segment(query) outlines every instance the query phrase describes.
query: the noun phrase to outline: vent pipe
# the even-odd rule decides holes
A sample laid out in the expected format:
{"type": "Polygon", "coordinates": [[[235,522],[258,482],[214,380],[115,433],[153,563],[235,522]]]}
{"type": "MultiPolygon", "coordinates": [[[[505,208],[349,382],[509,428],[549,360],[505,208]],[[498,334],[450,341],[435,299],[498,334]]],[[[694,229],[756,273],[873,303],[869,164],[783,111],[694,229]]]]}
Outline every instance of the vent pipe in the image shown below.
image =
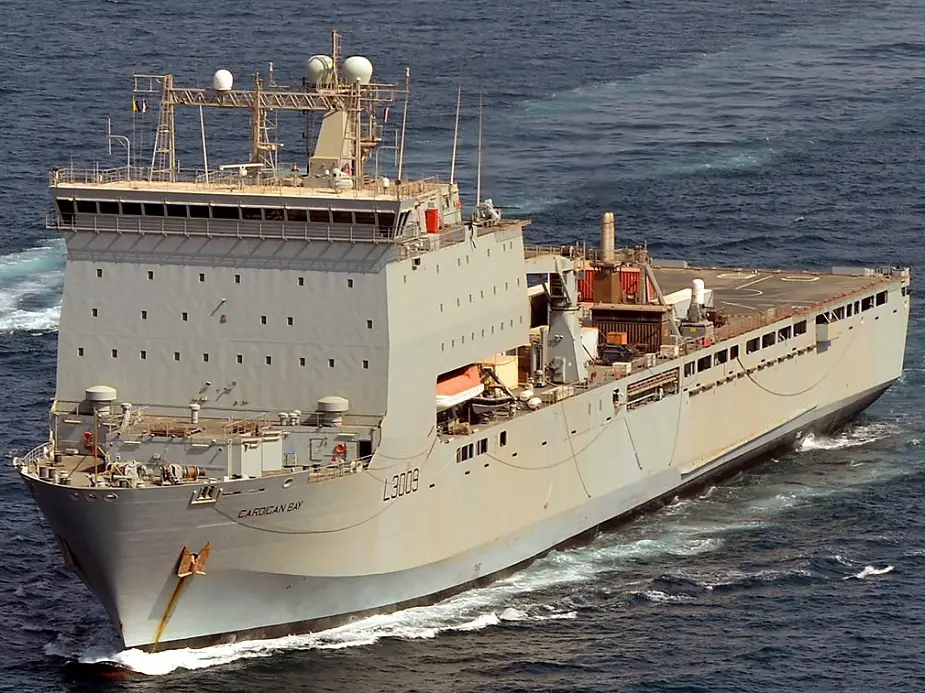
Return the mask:
{"type": "Polygon", "coordinates": [[[615,222],[613,212],[603,212],[601,219],[601,236],[600,245],[603,263],[614,264],[615,246],[615,222]]]}

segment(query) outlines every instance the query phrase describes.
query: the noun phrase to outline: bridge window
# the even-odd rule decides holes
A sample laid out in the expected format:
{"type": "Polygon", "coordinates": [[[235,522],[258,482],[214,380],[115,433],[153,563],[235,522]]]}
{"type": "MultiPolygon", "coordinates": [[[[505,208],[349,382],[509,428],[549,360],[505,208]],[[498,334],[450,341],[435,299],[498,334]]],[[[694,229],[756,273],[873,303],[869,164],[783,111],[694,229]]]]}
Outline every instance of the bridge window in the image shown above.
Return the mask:
{"type": "Polygon", "coordinates": [[[188,205],[189,216],[192,218],[203,218],[207,219],[210,218],[210,207],[203,205],[188,205]]]}
{"type": "Polygon", "coordinates": [[[121,205],[122,214],[127,215],[140,216],[142,212],[142,207],[140,203],[134,202],[122,202],[121,205]]]}
{"type": "Polygon", "coordinates": [[[283,221],[283,210],[275,208],[267,208],[263,210],[264,212],[264,219],[268,221],[283,221]]]}
{"type": "Polygon", "coordinates": [[[356,224],[372,225],[376,225],[376,217],[375,212],[358,211],[354,213],[355,219],[356,224]]]}
{"type": "Polygon", "coordinates": [[[755,338],[751,339],[746,342],[746,354],[750,354],[758,351],[761,347],[759,338],[755,338]]]}
{"type": "Polygon", "coordinates": [[[330,214],[328,210],[309,210],[309,221],[316,223],[322,223],[326,224],[330,223],[330,214]]]}
{"type": "Polygon", "coordinates": [[[862,299],[861,303],[862,311],[867,311],[874,307],[874,296],[870,296],[862,299]]]}
{"type": "Polygon", "coordinates": [[[58,208],[62,217],[62,222],[71,223],[74,221],[74,213],[75,211],[74,202],[71,200],[58,199],[57,202],[58,208]]]}
{"type": "Polygon", "coordinates": [[[805,334],[807,330],[807,322],[804,320],[797,323],[793,325],[793,335],[797,336],[805,334]]]}
{"type": "Polygon", "coordinates": [[[144,216],[162,217],[165,215],[164,204],[160,203],[143,203],[144,216]]]}
{"type": "Polygon", "coordinates": [[[378,212],[378,224],[380,231],[391,231],[394,226],[395,220],[395,214],[392,212],[378,212]]]}
{"type": "Polygon", "coordinates": [[[218,206],[212,208],[212,219],[233,220],[239,220],[239,207],[218,206]]]}
{"type": "Polygon", "coordinates": [[[77,200],[76,203],[78,213],[87,214],[97,214],[97,205],[96,201],[82,200],[77,200]]]}
{"type": "Polygon", "coordinates": [[[784,341],[790,339],[792,335],[792,329],[789,325],[778,330],[778,341],[784,341]]]}
{"type": "Polygon", "coordinates": [[[179,217],[183,218],[187,217],[187,209],[186,205],[172,204],[166,204],[167,217],[179,217]]]}
{"type": "Polygon", "coordinates": [[[776,336],[774,332],[770,332],[763,335],[762,340],[762,348],[769,347],[774,345],[776,341],[776,336]]]}
{"type": "Polygon", "coordinates": [[[697,371],[700,372],[704,371],[710,368],[712,360],[710,355],[702,357],[697,360],[697,371]]]}
{"type": "Polygon", "coordinates": [[[333,214],[333,223],[338,224],[342,224],[349,225],[353,223],[353,216],[352,212],[339,210],[334,210],[332,214],[333,214]]]}
{"type": "Polygon", "coordinates": [[[884,305],[887,301],[888,295],[887,291],[883,291],[876,294],[876,306],[884,305]]]}
{"type": "Polygon", "coordinates": [[[833,312],[834,320],[840,320],[845,318],[845,306],[840,306],[835,308],[833,312]]]}
{"type": "Polygon", "coordinates": [[[300,222],[305,223],[308,219],[307,210],[303,209],[286,209],[286,215],[287,221],[294,222],[300,222]]]}
{"type": "Polygon", "coordinates": [[[260,208],[242,207],[241,210],[241,216],[243,220],[254,220],[258,221],[262,220],[262,212],[260,208]]]}
{"type": "Polygon", "coordinates": [[[720,365],[728,361],[728,351],[725,349],[718,351],[714,354],[714,365],[720,365]]]}
{"type": "Polygon", "coordinates": [[[99,212],[102,214],[118,215],[119,213],[120,207],[118,202],[110,201],[99,201],[99,212]]]}

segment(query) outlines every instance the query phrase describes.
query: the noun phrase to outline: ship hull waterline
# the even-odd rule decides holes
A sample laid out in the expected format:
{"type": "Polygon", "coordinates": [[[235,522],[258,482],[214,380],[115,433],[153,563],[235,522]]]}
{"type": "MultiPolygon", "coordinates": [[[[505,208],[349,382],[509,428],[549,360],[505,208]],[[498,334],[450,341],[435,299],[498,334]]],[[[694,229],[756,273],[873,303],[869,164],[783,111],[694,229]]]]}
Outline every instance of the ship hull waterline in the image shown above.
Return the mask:
{"type": "MultiPolygon", "coordinates": [[[[124,646],[150,652],[189,647],[198,648],[241,641],[269,639],[301,634],[314,633],[333,628],[376,614],[389,613],[409,608],[430,605],[471,589],[483,587],[520,571],[551,551],[589,541],[600,531],[618,526],[631,517],[660,506],[667,500],[703,487],[706,483],[727,477],[749,465],[759,463],[776,450],[793,447],[810,433],[827,434],[844,425],[873,403],[892,385],[892,381],[825,407],[809,411],[703,465],[681,483],[632,506],[621,508],[616,514],[594,518],[588,525],[540,551],[521,558],[509,566],[458,584],[409,599],[324,617],[188,637],[167,637],[157,642],[132,642],[125,638],[120,627],[125,616],[119,614],[114,602],[96,588],[97,580],[84,574],[79,568],[75,571],[108,611],[122,638],[124,646]]],[[[46,497],[42,487],[53,488],[48,482],[29,477],[24,477],[40,506],[46,497]]],[[[177,600],[182,608],[182,582],[174,578],[174,586],[177,600]]],[[[607,506],[607,496],[602,496],[600,506],[607,506]]],[[[47,508],[43,508],[47,517],[55,517],[47,508]]],[[[238,588],[243,592],[249,588],[246,584],[238,588]]],[[[477,556],[468,556],[467,561],[477,560],[477,556]]],[[[585,507],[584,516],[592,516],[585,507]]]]}

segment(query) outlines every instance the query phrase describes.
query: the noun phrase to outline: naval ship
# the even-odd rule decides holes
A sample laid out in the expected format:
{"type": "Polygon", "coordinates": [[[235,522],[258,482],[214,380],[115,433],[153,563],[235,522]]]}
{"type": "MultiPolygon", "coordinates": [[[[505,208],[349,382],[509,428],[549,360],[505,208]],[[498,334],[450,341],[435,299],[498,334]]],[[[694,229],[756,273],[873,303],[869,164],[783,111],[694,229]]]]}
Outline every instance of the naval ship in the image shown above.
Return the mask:
{"type": "Polygon", "coordinates": [[[901,375],[910,305],[908,268],[833,268],[830,273],[699,266],[653,259],[645,247],[618,248],[613,213],[602,213],[599,248],[526,244],[524,220],[508,218],[481,196],[465,211],[455,179],[404,179],[402,167],[410,71],[398,86],[375,82],[369,59],[342,55],[336,31],[330,55],[312,56],[295,88],[255,74],[252,89],[236,89],[229,71],[215,72],[212,88],[177,87],[173,75],[134,75],[134,110],[140,119],[150,109],[155,138],[150,159],[141,167],[124,137],[128,156],[124,168],[54,168],[47,225],[66,239],[67,259],[58,342],[57,381],[46,441],[13,461],[56,538],[64,562],[102,603],[125,647],[152,650],[317,631],[358,617],[432,602],[511,573],[558,546],[783,447],[841,425],[876,400],[901,375]],[[209,167],[204,113],[242,108],[249,116],[250,150],[248,160],[209,167]],[[203,169],[179,167],[175,114],[183,106],[200,111],[203,169]],[[306,124],[307,160],[286,165],[274,136],[278,114],[292,111],[306,124]],[[379,156],[388,132],[395,132],[396,176],[382,176],[379,156]]]}

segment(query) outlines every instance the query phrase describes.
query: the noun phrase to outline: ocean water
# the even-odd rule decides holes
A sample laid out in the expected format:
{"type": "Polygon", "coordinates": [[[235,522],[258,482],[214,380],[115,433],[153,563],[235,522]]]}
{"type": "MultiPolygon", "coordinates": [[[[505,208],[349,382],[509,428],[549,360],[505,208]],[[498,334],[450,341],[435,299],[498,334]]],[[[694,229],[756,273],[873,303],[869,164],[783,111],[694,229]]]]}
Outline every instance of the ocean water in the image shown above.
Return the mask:
{"type": "MultiPolygon", "coordinates": [[[[483,191],[510,214],[529,216],[531,242],[594,241],[600,211],[615,210],[622,240],[647,243],[656,255],[717,264],[816,268],[851,262],[922,266],[925,88],[925,5],[915,1],[700,0],[508,2],[387,0],[316,5],[280,0],[193,3],[102,0],[35,2],[3,2],[0,162],[0,449],[20,453],[41,440],[53,383],[64,247],[42,224],[48,168],[56,164],[124,161],[124,151],[105,152],[105,117],[121,135],[131,131],[130,73],[174,71],[185,83],[207,84],[217,68],[230,68],[241,82],[272,59],[279,81],[298,81],[307,56],[328,51],[330,26],[341,27],[346,52],[369,55],[382,79],[400,80],[410,64],[413,88],[405,162],[414,173],[448,175],[457,83],[465,92],[458,172],[470,202],[474,191],[478,93],[484,100],[483,191]]],[[[925,467],[922,442],[925,438],[925,320],[914,308],[903,377],[874,407],[836,436],[806,440],[800,449],[600,537],[587,546],[550,555],[506,581],[427,608],[413,609],[314,635],[152,655],[118,651],[101,610],[62,567],[44,525],[10,467],[0,472],[0,689],[21,691],[102,690],[157,691],[644,691],[648,692],[925,690],[925,467]],[[118,662],[136,673],[116,680],[98,678],[97,661],[118,662]]],[[[246,120],[208,115],[215,160],[239,160],[246,152],[246,120]]],[[[195,122],[192,138],[180,141],[184,165],[197,166],[195,122]]]]}

